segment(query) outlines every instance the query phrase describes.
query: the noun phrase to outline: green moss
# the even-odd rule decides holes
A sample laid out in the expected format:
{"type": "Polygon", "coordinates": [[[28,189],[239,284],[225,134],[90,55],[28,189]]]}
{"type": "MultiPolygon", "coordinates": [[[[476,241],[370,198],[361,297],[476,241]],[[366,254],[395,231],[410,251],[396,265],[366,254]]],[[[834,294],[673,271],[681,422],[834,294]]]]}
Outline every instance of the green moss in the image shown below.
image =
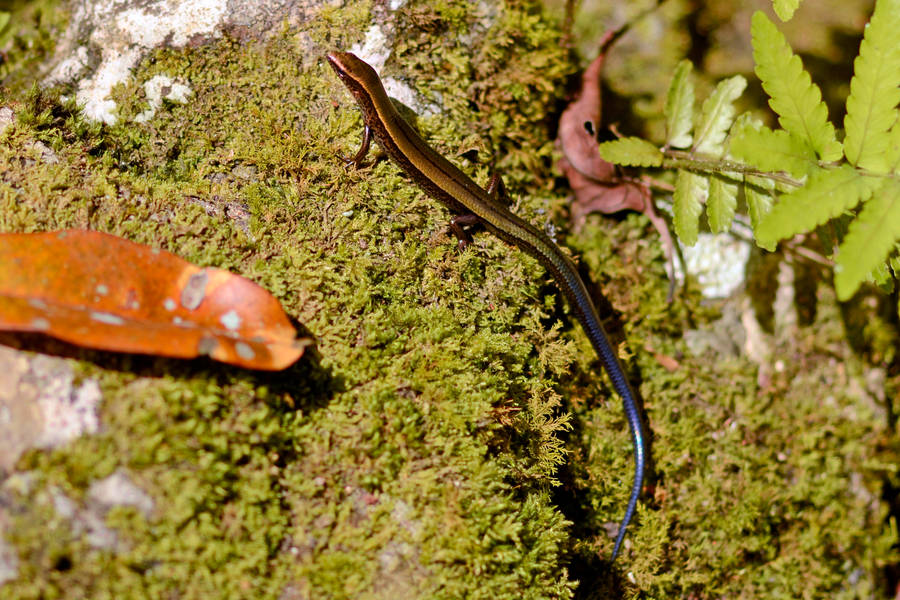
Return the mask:
{"type": "Polygon", "coordinates": [[[57,0],[13,0],[4,3],[3,10],[8,12],[10,17],[5,28],[0,28],[0,48],[2,55],[0,62],[0,81],[5,88],[15,93],[21,93],[31,87],[34,82],[35,74],[53,54],[57,41],[62,35],[67,25],[68,15],[66,4],[57,0]]]}
{"type": "MultiPolygon", "coordinates": [[[[20,121],[0,135],[0,231],[29,231],[88,226],[173,251],[191,261],[238,271],[270,290],[317,339],[317,349],[283,374],[250,373],[203,361],[184,362],[82,351],[72,362],[81,378],[98,378],[103,392],[102,431],[54,452],[30,452],[18,466],[37,474],[32,489],[15,496],[22,507],[10,538],[22,557],[22,576],[1,590],[13,597],[181,597],[562,598],[581,597],[771,596],[807,588],[815,596],[848,596],[880,585],[877,565],[896,559],[878,498],[898,454],[854,387],[863,368],[846,354],[837,363],[823,348],[841,347],[833,299],[826,297],[800,347],[777,349],[790,359],[767,389],[758,387],[755,366],[742,359],[690,355],[681,337],[684,328],[709,324],[719,313],[690,292],[667,306],[661,249],[645,219],[633,215],[621,221],[592,217],[583,233],[567,240],[616,309],[609,329],[624,345],[626,367],[643,394],[654,440],[655,480],[644,497],[615,570],[605,561],[630,488],[633,459],[625,420],[586,339],[566,316],[559,295],[536,262],[482,232],[463,253],[446,232],[447,213],[419,191],[386,160],[348,171],[336,157],[356,150],[362,125],[351,99],[324,62],[312,59],[301,40],[313,40],[321,51],[350,47],[369,24],[368,3],[349,9],[326,9],[301,32],[287,29],[263,44],[225,40],[194,49],[156,51],[115,94],[120,120],[112,127],[88,124],[51,92],[6,91],[20,121]],[[156,502],[149,519],[132,509],[116,508],[104,517],[124,542],[119,550],[96,550],[43,500],[55,489],[81,504],[91,483],[123,467],[156,502]],[[183,81],[194,91],[187,104],[165,103],[148,123],[135,125],[132,118],[148,108],[141,83],[161,73],[183,81]],[[59,162],[43,161],[36,140],[53,149],[59,162]],[[676,358],[679,368],[669,372],[660,357],[676,358]]],[[[427,138],[482,183],[495,156],[517,202],[516,211],[539,223],[563,211],[565,191],[553,186],[551,124],[573,66],[558,43],[558,25],[530,1],[473,7],[467,2],[410,3],[395,15],[399,49],[384,69],[442,107],[441,116],[418,119],[427,138]]]]}

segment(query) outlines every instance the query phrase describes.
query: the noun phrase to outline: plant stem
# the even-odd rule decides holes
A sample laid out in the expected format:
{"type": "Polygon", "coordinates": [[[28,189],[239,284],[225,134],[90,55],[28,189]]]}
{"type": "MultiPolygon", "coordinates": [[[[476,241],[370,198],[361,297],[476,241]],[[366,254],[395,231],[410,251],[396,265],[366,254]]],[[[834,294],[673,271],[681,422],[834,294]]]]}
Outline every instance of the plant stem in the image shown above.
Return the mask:
{"type": "Polygon", "coordinates": [[[802,182],[782,172],[772,172],[762,171],[743,164],[723,159],[710,159],[699,157],[688,152],[669,149],[663,150],[664,158],[662,168],[671,169],[681,169],[703,173],[715,173],[724,175],[728,172],[739,173],[743,175],[755,176],[769,179],[795,187],[802,187],[802,182]]]}

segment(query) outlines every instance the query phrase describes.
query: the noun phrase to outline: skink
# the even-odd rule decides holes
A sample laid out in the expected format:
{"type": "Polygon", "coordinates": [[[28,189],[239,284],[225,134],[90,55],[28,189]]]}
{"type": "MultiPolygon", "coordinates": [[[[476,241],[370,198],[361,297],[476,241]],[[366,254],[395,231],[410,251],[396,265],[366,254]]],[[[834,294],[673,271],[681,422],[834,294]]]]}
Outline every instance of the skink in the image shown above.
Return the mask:
{"type": "Polygon", "coordinates": [[[632,438],[635,457],[634,479],[626,511],[619,529],[612,554],[612,561],[617,556],[624,538],[626,529],[634,514],[641,490],[645,465],[645,438],[636,399],[615,352],[608,339],[589,294],[573,263],[550,238],[539,229],[508,210],[500,200],[504,193],[501,180],[495,175],[487,189],[482,189],[468,176],[429,146],[399,114],[390,100],[376,71],[368,64],[350,52],[335,52],[327,55],[327,60],[354,97],[362,112],[365,126],[362,146],[357,154],[347,161],[358,165],[367,153],[373,136],[383,150],[429,195],[442,203],[457,216],[451,220],[451,227],[463,246],[468,238],[461,226],[480,223],[493,234],[536,258],[550,273],[567,298],[574,313],[584,329],[623,403],[632,438]]]}

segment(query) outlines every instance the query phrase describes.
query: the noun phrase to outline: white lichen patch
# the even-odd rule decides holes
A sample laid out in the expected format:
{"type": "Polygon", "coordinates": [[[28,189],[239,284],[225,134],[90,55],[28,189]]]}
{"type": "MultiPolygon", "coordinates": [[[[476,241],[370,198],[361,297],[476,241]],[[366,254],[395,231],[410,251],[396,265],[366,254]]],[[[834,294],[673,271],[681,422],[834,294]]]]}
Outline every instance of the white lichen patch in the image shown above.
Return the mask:
{"type": "Polygon", "coordinates": [[[32,319],[30,324],[33,329],[37,331],[47,331],[50,327],[50,322],[46,319],[42,317],[36,317],[32,319]]]}
{"type": "Polygon", "coordinates": [[[61,57],[45,79],[47,85],[74,82],[91,68],[89,57],[93,51],[101,57],[90,75],[77,82],[76,98],[89,118],[111,124],[116,123],[116,104],[109,96],[114,85],[127,81],[132,70],[149,50],[165,44],[174,47],[181,47],[200,37],[219,37],[227,15],[228,3],[224,0],[160,0],[143,3],[138,7],[114,0],[89,1],[83,0],[75,3],[72,10],[73,17],[66,37],[82,42],[61,57]],[[85,31],[89,32],[86,45],[83,39],[85,31]]]}
{"type": "Polygon", "coordinates": [[[180,47],[189,43],[194,36],[220,36],[218,30],[227,9],[228,2],[221,0],[162,0],[157,2],[145,3],[142,7],[121,11],[116,18],[116,26],[129,35],[132,43],[148,48],[160,45],[168,40],[169,45],[180,47]]]}
{"type": "Polygon", "coordinates": [[[134,48],[125,48],[120,50],[110,49],[105,49],[103,59],[93,76],[82,80],[76,93],[76,101],[83,106],[83,112],[88,118],[111,125],[116,122],[116,103],[108,97],[113,86],[126,80],[141,55],[141,50],[134,48]]]}
{"type": "Polygon", "coordinates": [[[140,123],[148,121],[155,115],[157,110],[162,106],[163,100],[167,100],[172,102],[185,103],[192,94],[192,90],[186,85],[178,83],[168,76],[162,75],[158,75],[145,82],[144,87],[143,85],[150,108],[137,115],[133,121],[140,123]]]}
{"type": "Polygon", "coordinates": [[[241,323],[241,318],[235,310],[230,310],[221,316],[219,320],[225,328],[231,331],[236,331],[240,327],[241,323]]]}
{"type": "Polygon", "coordinates": [[[253,360],[255,357],[255,353],[251,347],[247,344],[243,342],[237,342],[235,345],[235,349],[238,355],[242,358],[246,360],[253,360]]]}
{"type": "Polygon", "coordinates": [[[204,270],[191,275],[182,290],[180,300],[183,307],[189,310],[195,310],[202,302],[205,296],[208,279],[208,273],[204,270]]]}
{"type": "Polygon", "coordinates": [[[124,320],[119,316],[109,313],[98,311],[92,311],[88,314],[92,320],[106,324],[119,326],[124,324],[124,320]]]}

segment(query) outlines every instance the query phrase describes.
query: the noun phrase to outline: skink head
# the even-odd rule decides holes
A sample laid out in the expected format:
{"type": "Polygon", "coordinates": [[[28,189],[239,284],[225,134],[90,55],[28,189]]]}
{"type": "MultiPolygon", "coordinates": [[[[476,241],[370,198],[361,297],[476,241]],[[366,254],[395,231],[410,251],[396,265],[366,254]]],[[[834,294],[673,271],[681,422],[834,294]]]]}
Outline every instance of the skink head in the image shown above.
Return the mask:
{"type": "Polygon", "coordinates": [[[327,54],[326,58],[336,73],[342,81],[358,100],[366,98],[374,91],[382,87],[381,82],[375,70],[368,64],[350,52],[335,52],[327,54]]]}

